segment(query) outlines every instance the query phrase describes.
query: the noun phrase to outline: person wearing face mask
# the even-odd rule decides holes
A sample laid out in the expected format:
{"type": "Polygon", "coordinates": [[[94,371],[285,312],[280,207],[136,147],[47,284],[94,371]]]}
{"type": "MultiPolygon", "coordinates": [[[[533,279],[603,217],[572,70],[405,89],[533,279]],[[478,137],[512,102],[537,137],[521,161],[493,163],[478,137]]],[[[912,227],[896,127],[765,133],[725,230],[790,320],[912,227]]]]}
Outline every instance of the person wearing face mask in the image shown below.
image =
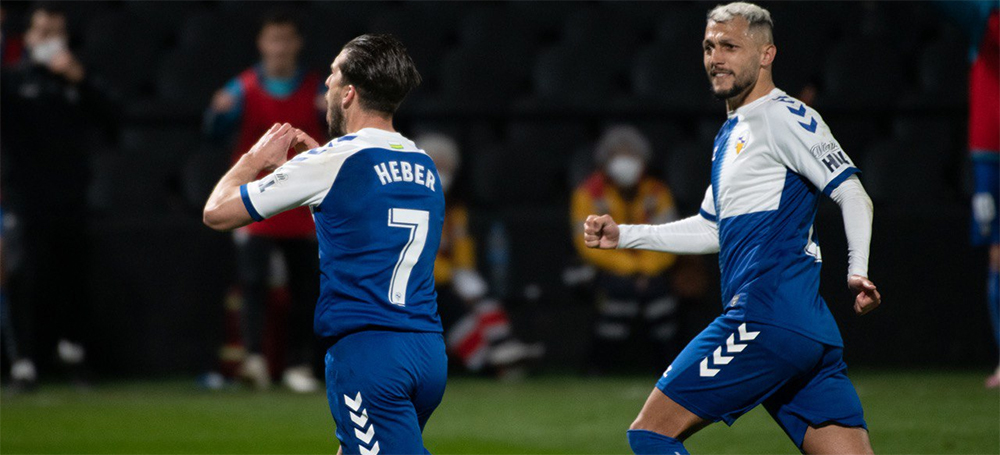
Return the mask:
{"type": "Polygon", "coordinates": [[[88,328],[88,284],[85,271],[90,268],[88,226],[89,147],[95,127],[111,127],[116,108],[108,93],[68,47],[67,17],[64,12],[50,5],[40,5],[32,11],[28,28],[23,37],[24,51],[19,62],[3,66],[0,89],[0,191],[3,195],[4,265],[11,316],[19,336],[20,359],[15,359],[12,368],[14,382],[31,384],[36,376],[34,356],[56,345],[59,360],[67,366],[76,380],[84,381],[83,366],[88,328]],[[34,322],[44,316],[44,325],[34,322]]]}
{"type": "Polygon", "coordinates": [[[458,358],[466,369],[475,372],[489,372],[504,378],[514,378],[526,373],[526,362],[537,359],[545,353],[542,344],[527,344],[514,337],[509,316],[500,301],[490,296],[487,284],[477,270],[475,240],[469,231],[467,208],[453,187],[461,162],[458,145],[451,137],[440,133],[426,133],[416,138],[415,142],[434,160],[447,201],[441,243],[435,262],[434,270],[439,312],[445,332],[447,346],[450,354],[458,358]]]}
{"type": "MultiPolygon", "coordinates": [[[[272,297],[283,294],[287,275],[287,290],[291,300],[288,318],[287,365],[282,377],[285,386],[296,392],[318,391],[321,384],[314,376],[312,366],[314,341],[306,329],[310,324],[319,287],[315,229],[309,210],[303,207],[279,214],[267,220],[246,226],[233,233],[239,264],[238,275],[242,297],[241,316],[244,348],[247,354],[238,373],[258,389],[268,389],[271,384],[271,369],[263,354],[265,315],[273,315],[267,309],[272,297]]],[[[304,42],[298,24],[291,15],[283,11],[274,11],[264,17],[256,40],[262,61],[237,76],[215,94],[205,117],[205,129],[208,136],[218,142],[233,139],[232,162],[236,162],[272,124],[286,122],[294,124],[311,137],[326,138],[323,120],[326,110],[324,79],[318,72],[303,69],[297,61],[304,42]]],[[[288,150],[290,160],[295,154],[294,150],[288,150]]]]}
{"type": "MultiPolygon", "coordinates": [[[[672,351],[678,328],[678,299],[671,287],[667,274],[677,262],[676,255],[653,252],[626,250],[600,251],[587,248],[582,241],[582,235],[574,235],[574,243],[583,261],[597,269],[597,318],[593,327],[593,339],[588,358],[587,373],[602,374],[637,362],[627,356],[642,348],[630,344],[633,335],[642,332],[653,341],[656,351],[649,354],[661,356],[672,351]]],[[[651,153],[650,143],[639,130],[631,126],[619,125],[605,131],[595,148],[595,160],[598,167],[574,192],[572,199],[572,222],[577,231],[582,231],[583,222],[590,213],[616,214],[635,223],[663,223],[677,219],[672,194],[665,183],[645,172],[651,153]]]]}

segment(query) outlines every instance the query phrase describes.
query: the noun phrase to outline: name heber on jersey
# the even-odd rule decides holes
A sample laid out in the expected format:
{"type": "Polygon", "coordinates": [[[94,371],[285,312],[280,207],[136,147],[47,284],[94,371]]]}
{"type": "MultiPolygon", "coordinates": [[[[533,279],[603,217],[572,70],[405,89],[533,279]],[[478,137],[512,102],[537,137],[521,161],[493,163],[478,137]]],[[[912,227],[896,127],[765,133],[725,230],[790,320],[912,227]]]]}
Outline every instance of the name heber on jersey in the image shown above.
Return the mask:
{"type": "Polygon", "coordinates": [[[329,343],[349,334],[366,330],[386,330],[400,332],[442,332],[434,287],[433,266],[439,245],[444,215],[444,196],[435,188],[440,179],[433,161],[411,141],[398,133],[366,128],[315,149],[302,153],[280,167],[270,176],[240,187],[245,207],[255,220],[264,219],[293,207],[308,206],[312,210],[320,253],[321,290],[316,310],[314,332],[329,343]]]}
{"type": "Polygon", "coordinates": [[[387,161],[374,166],[374,169],[382,185],[399,182],[409,182],[424,186],[435,192],[435,178],[433,173],[427,172],[424,166],[420,164],[415,164],[405,161],[387,161]]]}

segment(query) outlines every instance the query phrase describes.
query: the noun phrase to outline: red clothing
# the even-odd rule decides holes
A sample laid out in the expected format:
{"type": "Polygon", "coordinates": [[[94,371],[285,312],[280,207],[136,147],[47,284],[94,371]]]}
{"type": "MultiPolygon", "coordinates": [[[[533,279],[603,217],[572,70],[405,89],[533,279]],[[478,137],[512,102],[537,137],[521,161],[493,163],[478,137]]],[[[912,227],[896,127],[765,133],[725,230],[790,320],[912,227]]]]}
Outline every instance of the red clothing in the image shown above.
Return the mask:
{"type": "MultiPolygon", "coordinates": [[[[244,92],[243,111],[236,146],[232,157],[234,162],[251,148],[274,123],[289,123],[322,142],[324,130],[315,106],[318,87],[321,81],[319,75],[313,72],[305,73],[296,91],[286,98],[275,98],[264,89],[257,68],[253,67],[237,76],[244,92]]],[[[243,228],[248,234],[271,237],[288,238],[315,237],[315,229],[309,208],[302,207],[282,213],[260,222],[253,223],[243,228]]],[[[290,160],[296,153],[290,148],[287,156],[290,160]]],[[[263,177],[263,173],[257,177],[263,177]]]]}
{"type": "Polygon", "coordinates": [[[977,57],[972,64],[969,79],[969,150],[973,152],[982,152],[987,151],[1000,152],[1000,16],[995,9],[989,17],[977,57]]]}
{"type": "Polygon", "coordinates": [[[0,64],[4,67],[14,65],[21,61],[24,49],[21,37],[15,35],[13,36],[8,36],[4,35],[2,45],[0,64]]]}

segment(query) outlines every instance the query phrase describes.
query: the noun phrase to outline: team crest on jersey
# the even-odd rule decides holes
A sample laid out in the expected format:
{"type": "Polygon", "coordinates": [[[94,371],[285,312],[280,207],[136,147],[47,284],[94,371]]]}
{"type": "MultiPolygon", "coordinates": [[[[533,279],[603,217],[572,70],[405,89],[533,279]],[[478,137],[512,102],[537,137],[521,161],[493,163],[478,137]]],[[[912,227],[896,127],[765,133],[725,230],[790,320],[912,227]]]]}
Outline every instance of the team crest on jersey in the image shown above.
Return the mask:
{"type": "Polygon", "coordinates": [[[749,131],[746,131],[737,138],[737,142],[735,148],[736,153],[738,156],[745,147],[748,143],[749,139],[749,131]]]}

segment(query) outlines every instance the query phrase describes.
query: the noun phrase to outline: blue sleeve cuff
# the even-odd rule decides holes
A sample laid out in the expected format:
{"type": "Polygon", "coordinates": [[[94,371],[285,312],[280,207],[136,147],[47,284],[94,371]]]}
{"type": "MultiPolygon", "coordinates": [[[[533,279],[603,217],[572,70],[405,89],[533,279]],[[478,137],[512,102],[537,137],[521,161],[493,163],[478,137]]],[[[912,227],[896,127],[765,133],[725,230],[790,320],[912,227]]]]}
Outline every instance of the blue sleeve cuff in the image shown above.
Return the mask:
{"type": "Polygon", "coordinates": [[[240,192],[242,201],[248,213],[254,221],[262,221],[265,219],[257,211],[254,207],[251,201],[245,184],[240,186],[240,192]]]}
{"type": "Polygon", "coordinates": [[[717,218],[716,216],[709,213],[703,209],[699,209],[699,212],[701,216],[708,220],[712,222],[717,222],[717,218]]]}
{"type": "Polygon", "coordinates": [[[823,194],[829,197],[833,190],[837,188],[840,184],[852,175],[860,173],[859,169],[855,167],[849,167],[843,171],[833,179],[829,182],[823,190],[823,194]]]}

